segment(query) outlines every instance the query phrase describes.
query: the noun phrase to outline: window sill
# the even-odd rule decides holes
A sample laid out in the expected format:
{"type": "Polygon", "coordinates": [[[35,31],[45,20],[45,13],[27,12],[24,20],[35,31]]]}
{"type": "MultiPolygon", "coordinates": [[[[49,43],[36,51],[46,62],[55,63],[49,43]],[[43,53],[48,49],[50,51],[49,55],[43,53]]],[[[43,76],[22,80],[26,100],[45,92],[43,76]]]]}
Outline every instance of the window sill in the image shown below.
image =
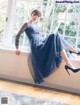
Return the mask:
{"type": "MultiPolygon", "coordinates": [[[[14,53],[16,49],[15,46],[10,46],[12,47],[6,46],[0,46],[0,51],[9,52],[13,52],[14,53]]],[[[26,54],[26,53],[29,54],[30,52],[30,50],[27,46],[27,48],[19,46],[21,47],[19,48],[21,52],[21,53],[26,54]]],[[[71,60],[80,61],[80,56],[79,56],[75,54],[71,54],[70,58],[69,59],[71,60]]]]}
{"type": "MultiPolygon", "coordinates": [[[[15,52],[16,48],[12,46],[11,47],[7,46],[0,46],[0,51],[4,51],[2,50],[9,52],[7,51],[14,52],[15,52]]],[[[30,51],[28,47],[27,49],[24,47],[20,47],[19,50],[23,53],[30,53],[30,51]]]]}

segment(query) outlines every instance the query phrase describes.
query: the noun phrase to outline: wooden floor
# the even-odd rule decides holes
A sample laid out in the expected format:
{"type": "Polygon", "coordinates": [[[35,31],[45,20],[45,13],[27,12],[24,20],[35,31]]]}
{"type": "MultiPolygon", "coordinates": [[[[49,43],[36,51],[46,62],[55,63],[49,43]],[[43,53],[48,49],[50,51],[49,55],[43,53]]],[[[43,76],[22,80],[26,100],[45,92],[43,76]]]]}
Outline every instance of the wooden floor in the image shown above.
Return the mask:
{"type": "Polygon", "coordinates": [[[32,97],[36,97],[42,99],[52,100],[63,103],[66,103],[66,105],[80,105],[80,96],[75,95],[67,93],[59,92],[51,90],[43,89],[31,86],[29,86],[17,83],[7,81],[3,80],[0,80],[0,90],[3,90],[8,92],[15,93],[22,95],[31,96],[32,97]]]}

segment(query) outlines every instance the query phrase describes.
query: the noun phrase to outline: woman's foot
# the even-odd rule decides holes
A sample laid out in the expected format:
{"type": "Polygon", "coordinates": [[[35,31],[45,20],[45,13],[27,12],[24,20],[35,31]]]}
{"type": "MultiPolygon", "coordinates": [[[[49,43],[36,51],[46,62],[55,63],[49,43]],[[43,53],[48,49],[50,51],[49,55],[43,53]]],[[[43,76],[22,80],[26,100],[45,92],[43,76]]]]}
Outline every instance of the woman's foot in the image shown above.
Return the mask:
{"type": "Polygon", "coordinates": [[[66,61],[66,65],[72,68],[72,69],[76,69],[71,63],[69,60],[67,63],[66,61]]]}
{"type": "Polygon", "coordinates": [[[70,53],[74,53],[78,55],[80,55],[80,51],[76,52],[69,51],[70,53]]]}
{"type": "Polygon", "coordinates": [[[76,68],[72,65],[70,61],[68,61],[65,66],[65,68],[68,74],[70,75],[69,71],[67,70],[70,70],[75,73],[78,73],[76,72],[80,71],[80,68],[76,68]]]}
{"type": "Polygon", "coordinates": [[[69,51],[70,53],[74,53],[78,55],[80,55],[80,51],[77,50],[71,46],[70,45],[69,51]]]}
{"type": "Polygon", "coordinates": [[[71,70],[72,72],[76,73],[80,71],[80,68],[74,69],[66,65],[65,64],[65,68],[68,74],[70,75],[69,71],[67,70],[71,70]]]}
{"type": "Polygon", "coordinates": [[[74,47],[70,46],[69,49],[70,53],[77,53],[78,52],[74,47]]]}

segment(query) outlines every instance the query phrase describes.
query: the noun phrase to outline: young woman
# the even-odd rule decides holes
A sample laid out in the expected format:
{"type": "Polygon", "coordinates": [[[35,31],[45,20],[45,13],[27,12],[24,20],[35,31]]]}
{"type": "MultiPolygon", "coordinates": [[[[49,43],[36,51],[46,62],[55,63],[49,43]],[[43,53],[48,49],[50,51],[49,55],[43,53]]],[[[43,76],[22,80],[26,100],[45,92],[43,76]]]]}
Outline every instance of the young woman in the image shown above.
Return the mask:
{"type": "Polygon", "coordinates": [[[20,30],[16,36],[15,41],[16,51],[14,52],[18,55],[20,54],[19,47],[19,38],[21,34],[25,31],[26,34],[28,38],[30,43],[31,53],[30,55],[33,68],[33,71],[32,71],[34,75],[32,75],[35,82],[35,83],[39,83],[43,81],[43,79],[51,74],[54,70],[55,69],[60,65],[62,59],[64,59],[65,63],[66,63],[65,68],[67,71],[69,75],[68,69],[69,70],[70,70],[74,72],[78,72],[80,69],[80,68],[76,69],[75,68],[71,63],[68,58],[66,54],[66,49],[68,49],[70,51],[78,54],[76,50],[77,49],[75,49],[66,42],[65,39],[64,39],[57,34],[51,33],[53,34],[50,34],[47,38],[43,39],[40,35],[40,33],[39,28],[33,23],[36,21],[41,17],[41,12],[38,10],[34,10],[33,12],[32,10],[31,17],[30,21],[24,24],[23,25],[20,30]]]}

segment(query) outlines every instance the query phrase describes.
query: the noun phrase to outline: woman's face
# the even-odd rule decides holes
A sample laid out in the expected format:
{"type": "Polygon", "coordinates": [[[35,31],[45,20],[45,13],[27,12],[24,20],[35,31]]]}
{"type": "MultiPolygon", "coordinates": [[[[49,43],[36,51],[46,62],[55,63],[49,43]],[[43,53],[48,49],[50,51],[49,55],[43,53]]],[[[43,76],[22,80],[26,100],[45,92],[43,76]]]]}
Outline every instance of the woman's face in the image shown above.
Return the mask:
{"type": "Polygon", "coordinates": [[[37,21],[40,17],[37,15],[31,15],[31,19],[34,21],[37,21]]]}

